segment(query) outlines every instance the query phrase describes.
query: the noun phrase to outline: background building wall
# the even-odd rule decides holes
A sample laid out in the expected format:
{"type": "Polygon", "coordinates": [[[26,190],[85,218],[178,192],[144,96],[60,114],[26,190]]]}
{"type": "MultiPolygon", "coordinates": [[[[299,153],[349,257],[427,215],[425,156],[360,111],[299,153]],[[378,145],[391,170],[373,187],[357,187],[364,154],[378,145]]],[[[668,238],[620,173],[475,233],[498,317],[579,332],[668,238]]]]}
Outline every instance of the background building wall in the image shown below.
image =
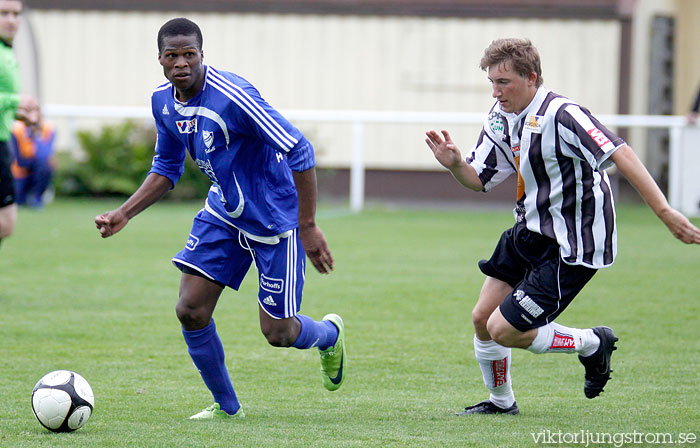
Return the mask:
{"type": "MultiPolygon", "coordinates": [[[[231,70],[249,79],[272,105],[280,109],[340,109],[463,112],[485,113],[492,104],[490,83],[477,65],[485,47],[497,37],[529,37],[541,52],[545,85],[582,103],[598,114],[617,113],[620,28],[616,20],[469,18],[231,13],[179,13],[63,10],[33,10],[31,16],[41,67],[42,101],[46,104],[64,104],[148,107],[152,89],[165,79],[157,62],[156,32],[168,18],[184,15],[198,23],[203,30],[205,62],[218,68],[231,70]]],[[[426,128],[445,126],[438,122],[418,125],[373,125],[368,128],[366,161],[369,168],[439,169],[422,141],[426,128]]],[[[295,122],[318,147],[320,166],[341,167],[349,165],[351,150],[351,130],[349,125],[295,122]]],[[[479,126],[451,126],[455,138],[466,151],[478,136],[479,126]]]]}
{"type": "MultiPolygon", "coordinates": [[[[700,21],[700,2],[693,0],[635,0],[634,5],[632,23],[632,50],[631,61],[632,67],[629,82],[631,87],[630,104],[630,114],[648,114],[650,102],[649,88],[652,81],[650,67],[651,60],[652,20],[657,16],[672,18],[675,24],[674,43],[673,113],[677,115],[686,115],[700,86],[700,29],[697,25],[700,21]]],[[[657,157],[647,152],[659,150],[657,148],[647,148],[648,131],[644,129],[631,129],[628,136],[635,150],[643,160],[649,161],[657,157]]]]}
{"type": "Polygon", "coordinates": [[[684,114],[688,111],[695,96],[700,88],[700,2],[696,0],[678,0],[677,28],[676,79],[675,113],[684,114]]]}

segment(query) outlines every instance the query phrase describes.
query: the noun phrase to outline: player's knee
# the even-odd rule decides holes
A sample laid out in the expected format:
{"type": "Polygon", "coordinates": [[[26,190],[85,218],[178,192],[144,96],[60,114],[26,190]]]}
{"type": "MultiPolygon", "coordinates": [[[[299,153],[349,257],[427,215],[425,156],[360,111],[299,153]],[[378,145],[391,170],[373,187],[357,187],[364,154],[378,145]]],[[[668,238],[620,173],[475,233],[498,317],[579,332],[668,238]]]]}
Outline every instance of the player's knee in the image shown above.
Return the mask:
{"type": "Polygon", "coordinates": [[[176,306],[176,314],[183,328],[188,331],[200,329],[206,327],[211,320],[211,315],[202,308],[193,307],[189,306],[181,300],[176,306]]]}
{"type": "Polygon", "coordinates": [[[487,322],[491,314],[480,308],[476,307],[472,311],[472,322],[475,329],[478,333],[482,333],[487,332],[487,322]]]}
{"type": "Polygon", "coordinates": [[[0,209],[0,239],[8,237],[14,232],[16,221],[16,209],[13,208],[17,205],[13,205],[0,209]]]}
{"type": "Polygon", "coordinates": [[[505,347],[509,346],[509,340],[506,334],[503,332],[491,327],[488,327],[488,331],[493,341],[505,347]]]}
{"type": "Polygon", "coordinates": [[[295,340],[289,329],[279,326],[269,325],[261,327],[261,330],[267,341],[271,346],[278,347],[291,347],[295,340]]]}
{"type": "Polygon", "coordinates": [[[15,227],[11,226],[7,226],[3,225],[0,221],[0,239],[3,239],[10,236],[13,232],[15,227]]]}
{"type": "Polygon", "coordinates": [[[263,332],[263,333],[267,341],[271,346],[278,347],[289,347],[293,344],[294,340],[289,333],[281,331],[271,330],[273,331],[263,332]]]}
{"type": "Polygon", "coordinates": [[[504,325],[502,321],[498,319],[489,319],[486,326],[488,332],[492,339],[497,343],[505,347],[512,347],[514,343],[514,336],[512,327],[508,325],[504,325]]]}

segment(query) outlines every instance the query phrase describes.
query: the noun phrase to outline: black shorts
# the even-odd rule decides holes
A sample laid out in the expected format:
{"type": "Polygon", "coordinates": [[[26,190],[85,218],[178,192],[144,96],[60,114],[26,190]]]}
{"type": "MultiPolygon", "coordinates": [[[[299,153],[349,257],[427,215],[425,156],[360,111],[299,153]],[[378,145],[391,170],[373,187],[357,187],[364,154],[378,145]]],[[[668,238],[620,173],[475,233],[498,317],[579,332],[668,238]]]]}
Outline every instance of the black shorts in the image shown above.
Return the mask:
{"type": "Polygon", "coordinates": [[[15,194],[14,179],[12,175],[11,166],[13,158],[9,147],[8,143],[4,141],[0,141],[0,208],[8,206],[15,203],[15,194]]]}
{"type": "Polygon", "coordinates": [[[518,330],[523,331],[543,326],[551,322],[570,304],[573,299],[598,270],[583,266],[565,264],[559,255],[559,245],[555,240],[529,230],[523,223],[518,223],[503,233],[491,258],[479,262],[479,268],[486,275],[506,282],[515,289],[500,305],[500,310],[506,320],[518,330]]]}

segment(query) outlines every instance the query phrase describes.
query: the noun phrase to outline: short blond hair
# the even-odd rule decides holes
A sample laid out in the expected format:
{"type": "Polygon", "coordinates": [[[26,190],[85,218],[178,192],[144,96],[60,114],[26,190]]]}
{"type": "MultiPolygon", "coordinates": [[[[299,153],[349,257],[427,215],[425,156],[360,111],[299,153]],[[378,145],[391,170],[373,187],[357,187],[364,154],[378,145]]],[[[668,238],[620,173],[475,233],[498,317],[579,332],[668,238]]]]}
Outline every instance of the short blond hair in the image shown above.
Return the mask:
{"type": "Polygon", "coordinates": [[[498,64],[510,62],[512,69],[521,76],[528,77],[533,71],[537,76],[536,86],[539,87],[543,82],[540,58],[539,53],[530,40],[526,39],[512,38],[505,38],[495,40],[487,47],[481,60],[479,65],[482,70],[486,70],[490,67],[498,64]]]}

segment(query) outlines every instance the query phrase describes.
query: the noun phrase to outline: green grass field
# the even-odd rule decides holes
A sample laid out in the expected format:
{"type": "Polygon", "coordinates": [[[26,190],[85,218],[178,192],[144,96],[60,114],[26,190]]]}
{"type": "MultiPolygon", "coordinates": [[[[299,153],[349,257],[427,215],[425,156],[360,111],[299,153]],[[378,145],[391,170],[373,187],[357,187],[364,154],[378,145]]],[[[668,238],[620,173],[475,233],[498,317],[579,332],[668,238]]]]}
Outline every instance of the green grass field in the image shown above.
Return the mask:
{"type": "MultiPolygon", "coordinates": [[[[215,314],[233,382],[246,413],[246,420],[227,422],[189,422],[186,417],[212,403],[211,397],[189,358],[174,311],[180,274],[168,261],[183,246],[194,214],[202,204],[158,204],[136,218],[118,236],[102,241],[93,225],[93,216],[116,206],[118,202],[61,200],[38,212],[21,209],[16,234],[0,246],[0,446],[15,447],[514,447],[537,446],[531,433],[647,434],[670,433],[676,441],[700,436],[700,329],[700,248],[678,243],[646,207],[630,205],[618,207],[619,255],[614,267],[601,271],[557,321],[566,325],[584,327],[607,324],[621,337],[613,359],[614,375],[602,396],[590,401],[583,396],[583,369],[575,355],[537,355],[514,349],[512,377],[521,415],[457,417],[453,413],[487,397],[473,353],[470,313],[483,280],[475,262],[489,256],[500,232],[512,224],[511,212],[393,209],[376,206],[358,215],[322,206],[318,220],[331,244],[337,270],[327,277],[308,269],[302,312],[317,319],[332,311],[345,319],[349,357],[348,377],[339,392],[328,392],[321,386],[317,352],[269,347],[258,329],[255,275],[249,275],[239,292],[225,291],[215,314]],[[95,412],[85,427],[73,433],[53,434],[35,420],[30,407],[31,388],[42,375],[56,369],[76,370],[90,382],[96,397],[95,412]]],[[[555,446],[586,446],[574,442],[555,446]]],[[[608,443],[588,446],[622,446],[608,443]]],[[[644,443],[635,446],[669,446],[644,443]]]]}

